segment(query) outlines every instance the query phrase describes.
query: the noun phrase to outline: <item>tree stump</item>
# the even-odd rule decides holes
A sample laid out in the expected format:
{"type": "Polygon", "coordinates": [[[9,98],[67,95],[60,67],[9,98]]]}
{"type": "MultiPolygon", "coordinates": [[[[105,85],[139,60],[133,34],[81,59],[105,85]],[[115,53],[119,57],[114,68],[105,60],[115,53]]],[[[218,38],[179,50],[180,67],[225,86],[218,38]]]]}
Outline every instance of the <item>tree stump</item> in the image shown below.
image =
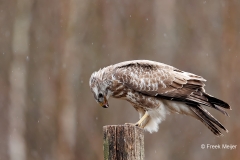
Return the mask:
{"type": "Polygon", "coordinates": [[[144,133],[143,129],[140,128],[135,126],[129,125],[111,125],[107,126],[104,126],[103,129],[104,134],[103,141],[104,156],[104,160],[133,160],[131,159],[138,160],[144,160],[144,133]]]}

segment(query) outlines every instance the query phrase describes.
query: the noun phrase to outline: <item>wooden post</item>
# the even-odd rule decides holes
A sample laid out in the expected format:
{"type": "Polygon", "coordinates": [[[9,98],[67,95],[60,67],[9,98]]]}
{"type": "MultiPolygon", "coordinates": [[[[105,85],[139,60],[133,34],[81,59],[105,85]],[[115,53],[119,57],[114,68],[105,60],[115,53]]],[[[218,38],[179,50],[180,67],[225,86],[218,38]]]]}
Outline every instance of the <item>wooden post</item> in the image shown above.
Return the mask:
{"type": "Polygon", "coordinates": [[[143,129],[140,128],[135,126],[129,125],[111,125],[107,126],[103,127],[104,136],[103,138],[104,160],[144,160],[144,133],[143,129]]]}

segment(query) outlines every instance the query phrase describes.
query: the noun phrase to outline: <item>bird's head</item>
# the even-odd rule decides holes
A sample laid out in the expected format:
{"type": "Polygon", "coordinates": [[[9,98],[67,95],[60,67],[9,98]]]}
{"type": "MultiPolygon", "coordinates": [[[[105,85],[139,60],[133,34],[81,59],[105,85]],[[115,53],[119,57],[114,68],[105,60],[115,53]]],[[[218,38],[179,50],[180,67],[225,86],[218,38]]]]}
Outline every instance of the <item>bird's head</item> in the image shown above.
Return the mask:
{"type": "Polygon", "coordinates": [[[111,94],[111,93],[109,89],[109,82],[105,80],[102,79],[101,74],[97,73],[99,72],[95,72],[91,75],[89,83],[90,87],[95,99],[100,105],[101,106],[104,108],[108,108],[109,107],[108,100],[111,94]]]}

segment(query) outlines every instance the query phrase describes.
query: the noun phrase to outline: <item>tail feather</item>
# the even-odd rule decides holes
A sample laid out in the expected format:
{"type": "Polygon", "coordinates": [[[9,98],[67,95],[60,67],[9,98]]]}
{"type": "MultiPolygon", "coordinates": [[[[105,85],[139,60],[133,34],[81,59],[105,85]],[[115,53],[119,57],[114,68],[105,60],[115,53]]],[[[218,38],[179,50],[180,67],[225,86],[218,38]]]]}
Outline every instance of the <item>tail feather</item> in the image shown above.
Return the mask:
{"type": "Polygon", "coordinates": [[[207,97],[207,98],[209,102],[215,105],[217,105],[224,108],[229,109],[231,109],[230,105],[225,102],[210,95],[206,93],[203,94],[207,97]]]}
{"type": "Polygon", "coordinates": [[[223,107],[225,109],[229,109],[230,107],[227,103],[222,101],[207,94],[203,92],[193,92],[187,99],[196,103],[194,104],[197,105],[199,104],[214,108],[215,109],[219,111],[224,114],[224,115],[229,116],[227,112],[221,108],[223,107]]]}
{"type": "Polygon", "coordinates": [[[214,105],[213,105],[215,109],[219,111],[225,115],[229,117],[228,113],[218,106],[214,105]]]}
{"type": "Polygon", "coordinates": [[[219,111],[223,114],[227,116],[229,116],[227,112],[220,107],[216,105],[210,101],[208,100],[210,99],[205,100],[201,99],[197,97],[197,98],[194,96],[192,96],[191,99],[198,103],[206,106],[211,107],[219,111]]]}
{"type": "Polygon", "coordinates": [[[213,124],[215,124],[219,127],[227,132],[229,131],[216,119],[205,109],[199,105],[193,106],[191,105],[190,107],[192,111],[196,114],[199,120],[211,130],[214,134],[218,136],[222,136],[222,134],[220,130],[213,124]]]}
{"type": "Polygon", "coordinates": [[[225,102],[212,96],[208,94],[203,91],[199,90],[196,91],[191,93],[186,99],[190,101],[188,103],[192,101],[192,102],[196,104],[194,105],[199,105],[199,104],[214,108],[215,109],[219,111],[224,114],[224,115],[229,116],[227,112],[224,109],[223,111],[223,107],[225,109],[231,109],[230,105],[229,105],[225,102]]]}

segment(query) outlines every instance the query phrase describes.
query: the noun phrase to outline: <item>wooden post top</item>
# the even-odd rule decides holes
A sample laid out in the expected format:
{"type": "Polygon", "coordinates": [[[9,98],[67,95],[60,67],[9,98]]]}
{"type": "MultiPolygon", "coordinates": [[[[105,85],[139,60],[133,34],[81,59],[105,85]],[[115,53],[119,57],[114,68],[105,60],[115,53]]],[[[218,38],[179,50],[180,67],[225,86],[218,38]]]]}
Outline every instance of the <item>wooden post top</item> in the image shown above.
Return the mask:
{"type": "Polygon", "coordinates": [[[139,160],[144,160],[144,130],[140,128],[133,125],[109,125],[103,127],[103,142],[104,156],[104,160],[132,160],[130,159],[139,160]]]}

